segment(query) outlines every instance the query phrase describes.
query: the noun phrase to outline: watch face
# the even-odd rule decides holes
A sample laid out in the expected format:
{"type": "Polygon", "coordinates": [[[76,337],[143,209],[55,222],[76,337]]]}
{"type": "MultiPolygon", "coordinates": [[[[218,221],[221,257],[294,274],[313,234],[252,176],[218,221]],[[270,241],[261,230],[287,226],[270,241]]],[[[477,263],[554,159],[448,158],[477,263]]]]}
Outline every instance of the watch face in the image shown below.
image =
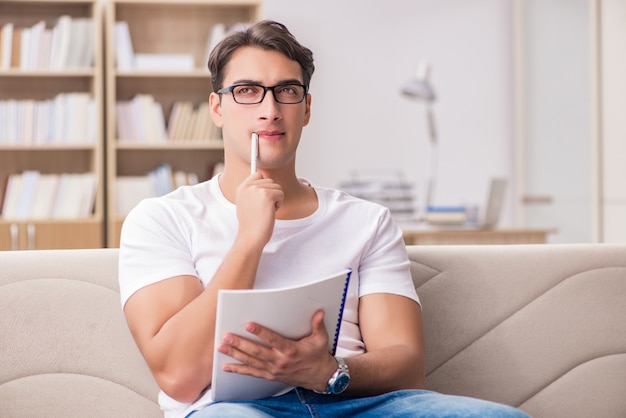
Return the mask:
{"type": "Polygon", "coordinates": [[[332,393],[334,394],[338,394],[344,391],[347,387],[350,381],[350,379],[349,375],[342,373],[337,378],[333,384],[332,393]]]}

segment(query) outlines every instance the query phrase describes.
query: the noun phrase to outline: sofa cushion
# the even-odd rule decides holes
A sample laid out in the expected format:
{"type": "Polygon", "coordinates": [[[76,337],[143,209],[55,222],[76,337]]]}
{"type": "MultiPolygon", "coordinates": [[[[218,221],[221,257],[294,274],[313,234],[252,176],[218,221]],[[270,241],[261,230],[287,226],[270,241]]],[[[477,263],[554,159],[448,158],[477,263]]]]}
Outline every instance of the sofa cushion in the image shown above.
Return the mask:
{"type": "Polygon", "coordinates": [[[123,417],[163,417],[156,401],[158,389],[126,326],[121,308],[117,280],[117,250],[102,250],[0,252],[0,348],[2,363],[0,370],[0,415],[8,417],[56,416],[123,417]]]}

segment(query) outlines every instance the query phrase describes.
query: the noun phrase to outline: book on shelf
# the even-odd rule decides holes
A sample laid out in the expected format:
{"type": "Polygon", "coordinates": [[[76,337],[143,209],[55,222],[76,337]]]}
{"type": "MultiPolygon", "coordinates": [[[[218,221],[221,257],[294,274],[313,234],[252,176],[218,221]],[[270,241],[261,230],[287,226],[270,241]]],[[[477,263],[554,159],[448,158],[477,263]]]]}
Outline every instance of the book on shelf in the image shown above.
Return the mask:
{"type": "Polygon", "coordinates": [[[30,38],[31,32],[31,28],[25,27],[20,30],[20,39],[19,41],[20,49],[14,53],[19,54],[19,69],[21,70],[28,69],[29,63],[28,56],[28,52],[31,45],[30,38]]]}
{"type": "Polygon", "coordinates": [[[0,100],[0,140],[0,144],[11,145],[41,145],[94,143],[98,133],[96,128],[97,118],[97,106],[89,93],[78,92],[74,93],[61,93],[49,100],[0,100]]]}
{"type": "Polygon", "coordinates": [[[193,103],[189,101],[176,101],[173,105],[168,124],[168,139],[174,141],[184,140],[187,127],[191,119],[191,116],[193,112],[193,103]]]}
{"type": "Polygon", "coordinates": [[[22,220],[27,219],[30,217],[32,206],[35,199],[35,194],[40,175],[39,171],[33,170],[26,170],[21,175],[21,180],[19,190],[19,192],[15,206],[15,211],[13,215],[14,218],[22,220]]]}
{"type": "Polygon", "coordinates": [[[149,173],[150,178],[152,179],[156,196],[161,196],[169,193],[174,190],[174,182],[171,165],[167,164],[161,164],[158,166],[149,173]]]}
{"type": "Polygon", "coordinates": [[[176,101],[172,106],[169,119],[167,125],[167,137],[170,141],[175,139],[176,130],[180,128],[176,125],[180,124],[180,118],[181,120],[180,114],[182,110],[183,104],[186,102],[176,101]]]}
{"type": "Polygon", "coordinates": [[[87,93],[72,93],[62,96],[66,101],[62,104],[65,108],[64,113],[62,140],[68,143],[78,143],[93,142],[88,137],[89,129],[87,125],[89,120],[89,103],[91,99],[87,93]]]}
{"type": "Polygon", "coordinates": [[[89,173],[83,173],[79,175],[82,179],[81,186],[82,193],[81,194],[80,217],[87,217],[94,212],[98,181],[95,173],[89,173]]]}
{"type": "Polygon", "coordinates": [[[208,36],[205,49],[204,60],[201,66],[205,67],[208,62],[209,57],[211,52],[224,37],[229,34],[236,31],[243,31],[251,25],[249,23],[241,22],[236,23],[228,27],[222,22],[217,22],[219,23],[214,24],[208,36]]]}
{"type": "Polygon", "coordinates": [[[182,186],[191,185],[199,184],[199,180],[197,174],[193,172],[185,172],[181,170],[177,170],[173,172],[174,176],[174,187],[177,188],[182,186]]]}
{"type": "Polygon", "coordinates": [[[97,181],[94,173],[64,173],[60,175],[57,193],[52,211],[52,219],[74,219],[83,218],[89,216],[93,209],[96,185],[97,181]]]}
{"type": "Polygon", "coordinates": [[[164,112],[163,107],[161,103],[154,101],[151,108],[152,115],[153,127],[155,131],[155,137],[158,142],[162,142],[167,141],[167,133],[164,112]]]}
{"type": "Polygon", "coordinates": [[[0,29],[0,70],[9,70],[11,67],[11,53],[13,41],[13,34],[14,24],[11,22],[6,22],[0,29]]]}
{"type": "Polygon", "coordinates": [[[188,173],[181,170],[172,170],[169,165],[164,164],[156,168],[146,175],[134,176],[118,176],[115,183],[116,195],[116,215],[125,217],[141,200],[152,197],[156,197],[168,193],[181,186],[197,184],[198,180],[196,173],[188,173]]]}
{"type": "Polygon", "coordinates": [[[194,68],[194,58],[192,54],[170,54],[148,53],[136,53],[134,57],[134,67],[136,70],[147,71],[192,71],[194,68]]]}
{"type": "Polygon", "coordinates": [[[11,48],[11,68],[16,68],[14,69],[20,68],[21,45],[22,39],[21,33],[23,29],[20,27],[14,27],[13,32],[11,48]]]}
{"type": "Polygon", "coordinates": [[[200,180],[195,172],[187,172],[187,184],[189,185],[193,185],[198,184],[200,180]]]}
{"type": "Polygon", "coordinates": [[[6,219],[26,220],[33,219],[75,219],[87,217],[93,212],[97,186],[97,177],[93,172],[78,173],[44,174],[34,170],[27,170],[21,173],[15,173],[10,175],[7,183],[2,210],[2,217],[6,219]]]}
{"type": "Polygon", "coordinates": [[[116,21],[114,30],[115,40],[115,56],[117,69],[122,70],[132,70],[134,66],[134,62],[135,56],[128,22],[124,21],[116,21]]]}
{"type": "Polygon", "coordinates": [[[208,61],[210,54],[215,47],[224,37],[226,33],[226,27],[224,23],[219,22],[219,23],[214,24],[209,34],[206,45],[204,60],[204,64],[208,63],[208,61]]]}
{"type": "Polygon", "coordinates": [[[0,69],[6,70],[12,68],[19,69],[23,71],[36,70],[55,70],[89,68],[93,66],[94,50],[94,23],[92,18],[86,17],[73,17],[66,15],[61,15],[53,27],[48,27],[44,20],[39,20],[30,26],[17,27],[15,23],[9,22],[4,24],[1,31],[2,45],[1,43],[0,69]]]}
{"type": "Polygon", "coordinates": [[[133,113],[132,122],[135,126],[138,135],[137,139],[142,142],[163,142],[166,138],[161,135],[164,131],[164,127],[157,127],[158,120],[163,118],[156,117],[156,113],[162,108],[157,105],[152,95],[146,94],[136,94],[131,101],[133,113]]]}
{"type": "Polygon", "coordinates": [[[2,213],[2,217],[6,219],[15,219],[16,210],[21,190],[22,177],[21,174],[12,174],[8,176],[8,177],[3,200],[2,213]]]}
{"type": "Polygon", "coordinates": [[[35,100],[25,100],[21,102],[20,113],[19,111],[18,115],[20,126],[18,133],[18,143],[25,144],[33,144],[34,122],[35,100]]]}
{"type": "Polygon", "coordinates": [[[167,131],[168,139],[172,141],[191,140],[212,140],[221,138],[219,129],[212,120],[209,102],[205,101],[199,103],[195,105],[191,102],[187,101],[178,101],[174,103],[169,119],[167,131]]]}
{"type": "Polygon", "coordinates": [[[208,101],[204,101],[199,103],[195,111],[196,115],[196,120],[189,138],[203,140],[215,139],[213,127],[214,126],[213,122],[211,118],[211,112],[210,105],[208,101]]]}
{"type": "Polygon", "coordinates": [[[199,138],[194,137],[195,133],[195,128],[198,121],[198,109],[194,106],[189,113],[186,121],[183,125],[184,129],[181,135],[181,139],[188,140],[193,140],[199,138]]]}
{"type": "Polygon", "coordinates": [[[50,68],[56,70],[63,69],[68,59],[70,48],[72,25],[72,18],[66,14],[59,17],[59,18],[53,30],[51,50],[51,55],[50,68]]]}
{"type": "Polygon", "coordinates": [[[139,136],[135,129],[135,125],[133,121],[133,114],[132,103],[129,101],[117,101],[115,106],[116,138],[121,141],[139,140],[139,136]]]}
{"type": "Polygon", "coordinates": [[[42,49],[42,40],[46,27],[45,21],[42,20],[38,21],[30,27],[25,28],[22,32],[22,48],[21,52],[20,69],[25,70],[38,69],[39,55],[42,49]]]}
{"type": "Polygon", "coordinates": [[[128,71],[132,70],[151,71],[192,71],[195,67],[194,58],[192,54],[188,53],[140,53],[135,51],[133,45],[128,21],[117,21],[114,28],[116,65],[118,70],[128,71]]]}
{"type": "Polygon", "coordinates": [[[35,101],[35,107],[34,124],[32,136],[32,140],[33,144],[43,144],[47,142],[50,125],[50,109],[52,102],[51,100],[43,100],[41,101],[35,101]]]}
{"type": "Polygon", "coordinates": [[[31,213],[29,218],[36,220],[52,219],[52,213],[60,179],[60,176],[55,174],[41,174],[39,178],[31,213]]]}
{"type": "Polygon", "coordinates": [[[152,180],[147,174],[142,176],[118,176],[115,183],[116,195],[116,215],[124,217],[142,200],[151,197],[155,197],[155,192],[152,180]]]}
{"type": "Polygon", "coordinates": [[[163,142],[167,140],[167,136],[162,104],[154,100],[153,96],[146,94],[137,94],[129,101],[118,101],[115,106],[116,114],[116,135],[119,140],[129,142],[163,142]]]}
{"type": "MultiPolygon", "coordinates": [[[[254,322],[271,329],[288,339],[300,339],[312,333],[311,320],[315,312],[322,309],[325,313],[324,323],[329,335],[328,351],[335,354],[351,272],[350,268],[303,285],[271,289],[240,289],[234,290],[222,289],[218,291],[215,337],[216,348],[227,332],[262,343],[256,336],[245,331],[245,327],[248,322],[254,322]]],[[[222,370],[225,364],[238,362],[236,360],[215,350],[214,354],[212,382],[210,390],[210,398],[214,401],[224,401],[242,399],[257,399],[278,394],[290,388],[283,383],[234,373],[229,373],[222,370]]]]}
{"type": "Polygon", "coordinates": [[[80,181],[75,176],[64,173],[60,177],[57,194],[52,211],[52,219],[74,219],[79,217],[79,212],[81,204],[81,197],[79,189],[80,181]]]}
{"type": "Polygon", "coordinates": [[[65,63],[64,68],[74,69],[79,68],[89,68],[93,63],[93,56],[94,52],[93,47],[94,40],[93,19],[81,17],[71,19],[70,31],[71,33],[69,45],[69,52],[65,63]]]}

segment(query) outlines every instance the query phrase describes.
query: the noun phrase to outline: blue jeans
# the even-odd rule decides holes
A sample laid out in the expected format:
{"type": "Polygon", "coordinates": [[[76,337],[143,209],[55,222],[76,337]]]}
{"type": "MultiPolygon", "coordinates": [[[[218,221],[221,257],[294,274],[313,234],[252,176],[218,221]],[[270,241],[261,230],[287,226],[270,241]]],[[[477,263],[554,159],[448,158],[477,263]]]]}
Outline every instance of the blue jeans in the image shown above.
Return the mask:
{"type": "Polygon", "coordinates": [[[242,418],[263,418],[290,417],[332,418],[339,417],[356,418],[429,417],[500,418],[504,417],[517,418],[530,418],[524,412],[509,406],[467,397],[446,395],[424,390],[404,390],[371,397],[348,397],[321,395],[307,389],[297,388],[283,395],[251,401],[234,401],[213,403],[198,411],[189,414],[187,418],[211,418],[215,417],[242,418]]]}

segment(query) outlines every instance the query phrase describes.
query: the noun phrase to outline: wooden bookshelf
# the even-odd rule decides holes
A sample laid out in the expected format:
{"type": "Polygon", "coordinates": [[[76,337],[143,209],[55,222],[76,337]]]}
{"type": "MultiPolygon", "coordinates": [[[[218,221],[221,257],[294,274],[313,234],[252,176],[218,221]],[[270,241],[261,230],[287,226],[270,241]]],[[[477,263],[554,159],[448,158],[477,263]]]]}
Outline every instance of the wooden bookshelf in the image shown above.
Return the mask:
{"type": "MultiPolygon", "coordinates": [[[[42,57],[39,64],[23,69],[21,64],[7,68],[0,67],[0,101],[48,101],[63,93],[86,93],[93,101],[92,137],[90,141],[83,137],[71,141],[67,138],[58,138],[53,141],[36,141],[26,133],[10,138],[0,131],[0,170],[0,201],[4,198],[9,177],[31,169],[42,174],[55,174],[92,173],[97,180],[93,213],[86,216],[74,219],[32,219],[22,216],[15,218],[0,216],[0,250],[22,249],[77,248],[104,247],[104,193],[103,78],[102,15],[99,1],[77,0],[0,0],[0,28],[9,23],[15,28],[31,28],[38,22],[44,22],[46,29],[54,28],[61,16],[68,16],[74,21],[89,17],[92,23],[86,36],[91,44],[93,56],[90,63],[81,68],[70,66],[53,67],[42,63],[47,61],[42,57]]],[[[25,127],[17,125],[17,130],[25,127]]]]}
{"type": "Polygon", "coordinates": [[[105,51],[106,93],[107,195],[107,246],[118,247],[123,215],[118,215],[116,179],[120,176],[144,176],[161,164],[168,164],[172,170],[193,173],[200,182],[210,177],[212,167],[223,159],[223,147],[219,134],[201,140],[186,138],[181,140],[160,142],[117,137],[116,102],[121,101],[130,101],[137,95],[150,95],[161,106],[164,122],[168,122],[176,101],[187,101],[196,105],[208,99],[211,89],[210,75],[206,66],[207,46],[215,24],[222,24],[227,28],[236,24],[257,21],[260,15],[261,0],[193,0],[173,1],[111,0],[106,3],[105,18],[106,47],[105,51]],[[120,21],[127,22],[134,54],[185,54],[193,56],[193,68],[174,71],[157,68],[144,69],[130,68],[118,68],[116,61],[116,41],[115,24],[120,21]]]}

